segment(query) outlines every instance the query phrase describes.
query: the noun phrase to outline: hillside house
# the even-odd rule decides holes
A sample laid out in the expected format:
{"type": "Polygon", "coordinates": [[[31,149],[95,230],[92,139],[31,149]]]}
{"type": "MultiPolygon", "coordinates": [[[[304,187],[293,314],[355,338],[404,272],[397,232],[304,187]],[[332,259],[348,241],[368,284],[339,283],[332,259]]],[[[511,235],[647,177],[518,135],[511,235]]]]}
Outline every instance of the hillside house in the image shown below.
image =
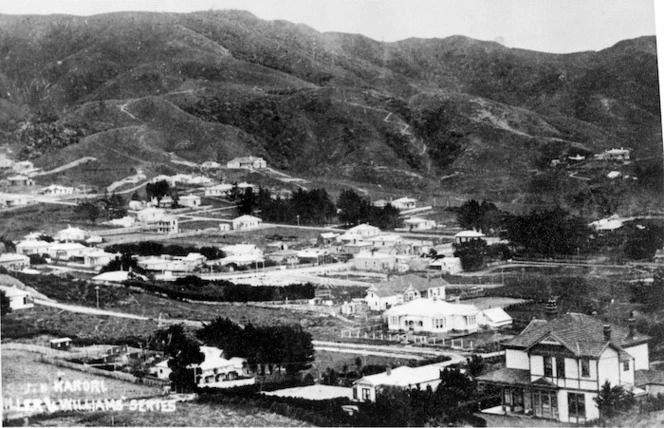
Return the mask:
{"type": "Polygon", "coordinates": [[[132,200],[128,202],[128,207],[130,210],[139,211],[145,208],[146,208],[146,204],[144,201],[136,200],[132,200]]]}
{"type": "Polygon", "coordinates": [[[263,251],[253,244],[236,244],[223,247],[222,249],[226,254],[228,256],[221,260],[221,264],[228,265],[226,264],[234,263],[240,265],[250,265],[256,263],[261,263],[265,260],[263,251]]]}
{"type": "Polygon", "coordinates": [[[103,250],[99,249],[94,250],[94,249],[84,254],[83,259],[83,263],[86,267],[95,268],[100,268],[106,265],[116,258],[119,254],[108,253],[103,250]]]}
{"type": "Polygon", "coordinates": [[[76,242],[85,241],[86,236],[86,232],[79,228],[69,226],[65,229],[58,231],[55,236],[55,240],[62,242],[76,242]]]}
{"type": "Polygon", "coordinates": [[[9,169],[13,167],[14,163],[14,161],[6,157],[5,153],[0,153],[0,169],[9,169]]]}
{"type": "Polygon", "coordinates": [[[381,232],[379,228],[366,224],[361,224],[347,230],[339,239],[344,243],[349,243],[368,242],[369,238],[379,235],[381,232]]]}
{"type": "Polygon", "coordinates": [[[440,271],[446,274],[456,274],[464,271],[461,264],[461,259],[457,257],[447,257],[447,256],[432,261],[428,266],[429,269],[440,271]]]}
{"type": "Polygon", "coordinates": [[[381,233],[379,234],[368,238],[366,241],[372,244],[373,247],[378,249],[383,248],[393,248],[399,244],[403,243],[404,239],[400,235],[392,233],[381,233]]]}
{"type": "Polygon", "coordinates": [[[211,161],[206,161],[201,164],[201,168],[206,169],[218,169],[222,167],[222,165],[217,162],[211,161]]]}
{"type": "Polygon", "coordinates": [[[258,228],[262,222],[260,218],[249,215],[243,215],[232,220],[232,230],[249,230],[258,228]]]}
{"type": "Polygon", "coordinates": [[[297,251],[293,250],[280,250],[265,255],[265,259],[279,264],[288,265],[293,265],[298,264],[300,259],[298,258],[297,251]]]}
{"type": "Polygon", "coordinates": [[[81,258],[92,249],[83,245],[79,243],[53,243],[48,249],[48,253],[51,258],[61,260],[68,260],[74,258],[81,258]]]}
{"type": "Polygon", "coordinates": [[[103,223],[109,225],[122,227],[125,228],[131,227],[135,224],[136,220],[134,217],[128,216],[126,216],[119,219],[113,219],[103,223]]]}
{"type": "Polygon", "coordinates": [[[151,208],[146,208],[142,210],[137,213],[137,217],[138,221],[145,223],[154,223],[158,221],[166,215],[165,210],[158,208],[149,207],[151,208]]]}
{"type": "Polygon", "coordinates": [[[158,220],[156,223],[157,229],[156,228],[157,233],[164,234],[174,234],[179,233],[179,225],[177,217],[168,215],[166,215],[158,220]]]}
{"type": "Polygon", "coordinates": [[[24,240],[16,244],[16,250],[17,254],[21,254],[27,256],[33,254],[38,254],[40,255],[48,253],[48,251],[52,243],[40,240],[24,240]]]}
{"type": "Polygon", "coordinates": [[[452,331],[463,332],[476,332],[479,326],[478,322],[481,312],[475,305],[452,303],[437,299],[421,298],[399,305],[390,308],[383,313],[383,317],[387,322],[388,330],[393,331],[425,332],[432,333],[448,333],[452,331]]]}
{"type": "Polygon", "coordinates": [[[483,310],[478,321],[478,325],[488,327],[492,329],[497,329],[505,327],[512,325],[513,320],[511,316],[505,312],[503,308],[497,307],[483,310]]]}
{"type": "Polygon", "coordinates": [[[171,196],[167,195],[159,199],[155,197],[151,198],[150,204],[155,207],[169,209],[167,208],[172,208],[175,201],[174,200],[171,196]]]}
{"type": "Polygon", "coordinates": [[[16,253],[2,253],[0,256],[0,266],[8,270],[13,271],[19,271],[30,266],[30,259],[28,256],[16,253]]]}
{"type": "Polygon", "coordinates": [[[484,240],[485,236],[483,233],[472,230],[467,230],[457,233],[454,237],[454,242],[457,244],[461,244],[468,243],[475,240],[484,240]]]}
{"type": "Polygon", "coordinates": [[[394,271],[397,266],[397,261],[396,256],[389,254],[373,251],[370,252],[364,251],[354,255],[352,262],[354,268],[358,270],[380,272],[387,272],[394,271]]]}
{"type": "Polygon", "coordinates": [[[390,205],[400,210],[405,210],[412,209],[416,208],[416,204],[417,200],[412,198],[404,197],[397,199],[390,202],[390,205]]]}
{"type": "Polygon", "coordinates": [[[402,366],[394,369],[388,367],[386,372],[373,375],[365,376],[353,383],[353,399],[356,401],[368,401],[375,402],[376,398],[377,392],[386,387],[392,387],[404,389],[410,389],[417,388],[425,390],[429,385],[434,391],[440,383],[440,373],[444,366],[440,363],[417,367],[402,366]]]}
{"type": "Polygon", "coordinates": [[[409,273],[408,275],[396,276],[384,282],[372,285],[367,291],[366,300],[370,310],[375,311],[382,311],[394,306],[420,298],[434,298],[444,300],[446,286],[450,284],[441,278],[423,278],[409,273]]]}
{"type": "Polygon", "coordinates": [[[2,193],[0,196],[0,207],[7,207],[7,208],[30,205],[36,203],[34,195],[20,194],[14,194],[2,193]]]}
{"type": "Polygon", "coordinates": [[[235,158],[227,163],[227,168],[232,169],[262,169],[267,167],[266,161],[260,157],[256,157],[250,156],[248,157],[239,157],[235,158]]]}
{"type": "Polygon", "coordinates": [[[181,196],[178,201],[178,204],[184,207],[188,207],[193,208],[197,207],[201,205],[201,197],[197,195],[184,195],[186,196],[181,196]]]}
{"type": "Polygon", "coordinates": [[[220,184],[213,186],[207,187],[204,192],[204,196],[208,197],[212,196],[223,197],[227,196],[233,188],[233,185],[229,184],[220,184]]]}
{"type": "Polygon", "coordinates": [[[596,158],[600,160],[613,161],[625,162],[630,160],[630,149],[625,149],[621,147],[619,150],[614,148],[607,150],[600,154],[596,155],[596,158]]]}
{"type": "Polygon", "coordinates": [[[28,291],[18,288],[14,285],[13,287],[4,286],[0,286],[0,291],[3,291],[5,295],[8,299],[11,310],[17,310],[26,309],[34,307],[34,303],[32,295],[28,291]]]}
{"type": "Polygon", "coordinates": [[[620,218],[616,213],[610,217],[591,222],[589,225],[592,228],[597,231],[612,231],[621,228],[626,220],[620,218]]]}
{"type": "Polygon", "coordinates": [[[411,218],[404,220],[405,227],[411,231],[424,231],[433,229],[437,226],[435,220],[421,218],[419,217],[411,217],[411,218]]]}
{"type": "Polygon", "coordinates": [[[41,189],[40,193],[51,196],[70,195],[74,194],[76,190],[74,187],[64,186],[53,184],[41,189]]]}
{"type": "Polygon", "coordinates": [[[327,246],[337,244],[339,241],[340,234],[332,232],[323,232],[318,236],[317,240],[317,244],[327,246]]]}
{"type": "Polygon", "coordinates": [[[34,186],[35,182],[31,178],[21,175],[14,175],[16,176],[11,176],[7,178],[8,185],[11,187],[29,187],[34,186]]]}
{"type": "Polygon", "coordinates": [[[29,171],[35,170],[34,165],[31,161],[22,161],[20,162],[15,162],[12,167],[13,172],[20,174],[23,174],[29,171]]]}
{"type": "MultiPolygon", "coordinates": [[[[500,406],[483,410],[487,413],[506,415],[516,414],[579,424],[599,418],[599,411],[594,400],[607,380],[612,386],[621,385],[638,396],[647,392],[635,386],[635,372],[649,370],[648,343],[650,337],[638,333],[635,328],[635,321],[631,318],[629,329],[609,324],[595,317],[577,313],[570,313],[550,321],[534,319],[518,336],[502,344],[506,354],[505,367],[477,378],[481,384],[497,386],[502,390],[500,406]]],[[[553,309],[547,307],[548,314],[556,311],[554,302],[553,309]]]]}

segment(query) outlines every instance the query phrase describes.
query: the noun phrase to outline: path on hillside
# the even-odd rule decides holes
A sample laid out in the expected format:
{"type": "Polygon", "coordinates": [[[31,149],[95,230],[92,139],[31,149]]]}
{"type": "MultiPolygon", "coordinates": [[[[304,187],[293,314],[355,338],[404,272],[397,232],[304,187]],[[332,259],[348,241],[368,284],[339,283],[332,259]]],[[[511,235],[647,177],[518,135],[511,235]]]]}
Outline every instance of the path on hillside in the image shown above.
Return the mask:
{"type": "Polygon", "coordinates": [[[69,169],[73,168],[81,164],[90,162],[98,160],[94,157],[84,157],[71,162],[66,164],[48,171],[40,172],[33,175],[34,177],[48,175],[58,173],[63,171],[69,169]]]}

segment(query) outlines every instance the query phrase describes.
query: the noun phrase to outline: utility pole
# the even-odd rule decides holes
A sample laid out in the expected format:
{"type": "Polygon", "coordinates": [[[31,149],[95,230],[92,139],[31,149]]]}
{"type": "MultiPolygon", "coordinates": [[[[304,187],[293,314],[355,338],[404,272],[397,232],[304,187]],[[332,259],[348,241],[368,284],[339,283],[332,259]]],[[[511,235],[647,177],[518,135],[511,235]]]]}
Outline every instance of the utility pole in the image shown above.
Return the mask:
{"type": "Polygon", "coordinates": [[[95,286],[96,294],[96,306],[98,310],[100,306],[99,297],[99,286],[95,286]]]}

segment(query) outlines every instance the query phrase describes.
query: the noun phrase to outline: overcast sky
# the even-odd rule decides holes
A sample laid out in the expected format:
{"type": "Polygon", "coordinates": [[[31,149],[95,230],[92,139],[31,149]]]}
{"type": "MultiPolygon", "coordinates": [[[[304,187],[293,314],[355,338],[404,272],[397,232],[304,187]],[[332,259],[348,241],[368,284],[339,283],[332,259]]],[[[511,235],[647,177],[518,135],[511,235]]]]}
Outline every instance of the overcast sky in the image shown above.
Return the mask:
{"type": "Polygon", "coordinates": [[[19,14],[49,14],[56,13],[86,15],[115,11],[153,11],[186,12],[201,10],[234,8],[248,10],[260,18],[269,20],[280,19],[306,24],[320,31],[332,31],[364,34],[376,40],[393,41],[411,37],[438,38],[459,34],[483,40],[499,41],[507,46],[559,53],[603,49],[623,39],[655,34],[654,0],[12,0],[0,0],[0,13],[19,14]]]}

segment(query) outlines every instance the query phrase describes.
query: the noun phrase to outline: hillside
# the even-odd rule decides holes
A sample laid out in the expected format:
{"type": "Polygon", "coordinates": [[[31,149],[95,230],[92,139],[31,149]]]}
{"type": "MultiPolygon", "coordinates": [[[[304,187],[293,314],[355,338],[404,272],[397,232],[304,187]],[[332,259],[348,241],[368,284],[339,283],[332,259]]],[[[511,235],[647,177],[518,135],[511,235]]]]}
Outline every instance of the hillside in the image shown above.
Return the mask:
{"type": "Polygon", "coordinates": [[[117,13],[89,17],[57,16],[0,16],[0,124],[3,139],[23,158],[33,158],[39,166],[50,166],[93,153],[104,153],[104,166],[93,180],[88,173],[73,177],[101,186],[137,167],[153,172],[172,154],[190,161],[218,160],[222,163],[237,155],[262,155],[272,165],[293,174],[380,184],[393,187],[435,189],[445,184],[460,192],[513,201],[538,173],[547,172],[549,158],[561,157],[578,144],[596,153],[611,147],[631,147],[636,158],[649,159],[656,165],[661,155],[661,130],[655,37],[627,40],[601,51],[561,55],[515,49],[458,36],[441,39],[411,39],[385,44],[360,35],[318,32],[308,27],[281,21],[267,22],[239,10],[183,14],[117,13]],[[37,124],[57,122],[73,129],[77,137],[65,140],[52,134],[46,142],[25,131],[24,121],[37,124]],[[454,174],[456,179],[442,183],[437,179],[454,174]]]}

